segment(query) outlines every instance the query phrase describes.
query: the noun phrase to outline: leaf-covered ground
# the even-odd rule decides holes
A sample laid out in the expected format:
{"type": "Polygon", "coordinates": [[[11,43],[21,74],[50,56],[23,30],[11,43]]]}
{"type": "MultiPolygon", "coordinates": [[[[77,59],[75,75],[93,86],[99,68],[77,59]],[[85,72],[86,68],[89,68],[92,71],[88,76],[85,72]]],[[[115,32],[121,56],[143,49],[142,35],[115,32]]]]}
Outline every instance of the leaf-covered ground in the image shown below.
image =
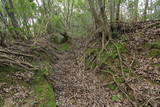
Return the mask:
{"type": "Polygon", "coordinates": [[[36,40],[30,45],[25,46],[19,45],[14,45],[2,51],[2,57],[5,56],[9,57],[5,66],[0,67],[0,107],[56,107],[57,104],[60,107],[160,107],[160,34],[160,21],[150,21],[148,22],[140,22],[132,24],[123,24],[121,29],[117,38],[107,44],[102,49],[101,42],[101,38],[98,37],[91,34],[91,37],[74,39],[69,42],[61,45],[53,46],[50,37],[48,37],[36,40]],[[37,68],[38,71],[33,71],[17,69],[17,63],[27,61],[37,68]],[[17,50],[23,55],[30,54],[35,57],[28,59],[21,57],[17,57],[17,53],[13,55],[8,54],[8,52],[14,53],[11,50],[17,50]],[[11,63],[10,68],[8,63],[10,61],[16,60],[16,63],[11,63]]]}
{"type": "Polygon", "coordinates": [[[134,106],[138,107],[142,106],[147,107],[160,107],[160,65],[160,34],[159,21],[155,22],[145,22],[132,24],[138,28],[131,28],[130,31],[124,30],[122,32],[119,36],[119,38],[113,41],[115,43],[109,43],[102,51],[101,46],[101,42],[95,38],[84,40],[77,41],[72,44],[72,49],[63,53],[59,58],[56,65],[55,64],[56,72],[53,76],[49,77],[55,82],[55,88],[57,103],[60,107],[134,107],[134,106]]]}

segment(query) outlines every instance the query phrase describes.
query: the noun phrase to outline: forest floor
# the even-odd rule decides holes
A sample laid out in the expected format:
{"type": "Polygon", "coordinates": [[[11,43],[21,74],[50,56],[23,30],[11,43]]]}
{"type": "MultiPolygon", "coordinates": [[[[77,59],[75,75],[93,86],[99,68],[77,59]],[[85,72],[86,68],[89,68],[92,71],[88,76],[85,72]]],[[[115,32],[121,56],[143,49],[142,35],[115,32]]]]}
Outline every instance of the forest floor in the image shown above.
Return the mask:
{"type": "Polygon", "coordinates": [[[116,44],[109,44],[105,47],[105,51],[101,51],[101,42],[97,41],[97,38],[89,40],[88,38],[80,40],[74,41],[70,50],[66,51],[61,55],[59,57],[55,66],[56,72],[51,77],[55,84],[54,84],[56,96],[57,105],[60,107],[159,107],[160,105],[160,56],[160,30],[159,21],[155,22],[147,22],[134,24],[136,29],[131,29],[131,31],[120,35],[120,37],[113,42],[116,44]],[[117,49],[113,46],[116,45],[117,49]],[[98,55],[100,56],[98,59],[98,55]]]}
{"type": "MultiPolygon", "coordinates": [[[[5,67],[7,66],[0,67],[0,107],[56,107],[56,105],[59,107],[160,107],[160,25],[159,21],[153,22],[144,22],[130,25],[133,27],[126,27],[117,39],[107,45],[102,49],[100,40],[92,35],[86,38],[80,38],[71,40],[70,43],[65,43],[61,45],[56,45],[52,43],[50,37],[47,37],[30,44],[22,48],[22,45],[16,46],[16,50],[22,50],[19,52],[35,55],[35,58],[30,60],[22,58],[23,60],[27,60],[39,69],[35,71],[28,70],[26,71],[12,67],[5,67]]],[[[19,63],[22,60],[20,59],[14,56],[9,59],[15,58],[19,63]]],[[[15,46],[8,46],[12,49],[15,49],[15,46]]],[[[6,51],[2,55],[6,55],[6,51]]],[[[8,48],[6,49],[8,53],[8,48]]]]}
{"type": "Polygon", "coordinates": [[[55,64],[56,74],[55,72],[53,77],[51,77],[55,82],[55,88],[57,103],[59,106],[60,107],[101,107],[109,103],[108,100],[108,90],[103,87],[103,84],[101,84],[101,81],[97,78],[96,73],[91,70],[86,70],[85,68],[85,64],[83,59],[83,55],[84,49],[85,44],[83,40],[78,40],[80,41],[75,41],[72,45],[72,49],[65,52],[60,56],[59,57],[59,61],[58,59],[56,66],[55,64]]]}

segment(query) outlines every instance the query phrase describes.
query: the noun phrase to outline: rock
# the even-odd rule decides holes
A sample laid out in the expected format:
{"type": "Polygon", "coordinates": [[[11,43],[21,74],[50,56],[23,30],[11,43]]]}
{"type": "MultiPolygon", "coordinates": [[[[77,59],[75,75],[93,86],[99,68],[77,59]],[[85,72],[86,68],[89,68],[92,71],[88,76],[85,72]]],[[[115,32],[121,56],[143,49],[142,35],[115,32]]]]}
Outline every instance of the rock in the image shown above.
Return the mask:
{"type": "Polygon", "coordinates": [[[62,43],[62,42],[64,38],[65,37],[60,34],[60,33],[56,33],[52,36],[54,37],[52,38],[55,43],[62,43]]]}
{"type": "Polygon", "coordinates": [[[54,33],[52,37],[51,36],[51,41],[53,41],[55,43],[59,44],[64,43],[68,41],[70,37],[66,34],[68,33],[54,33]]]}

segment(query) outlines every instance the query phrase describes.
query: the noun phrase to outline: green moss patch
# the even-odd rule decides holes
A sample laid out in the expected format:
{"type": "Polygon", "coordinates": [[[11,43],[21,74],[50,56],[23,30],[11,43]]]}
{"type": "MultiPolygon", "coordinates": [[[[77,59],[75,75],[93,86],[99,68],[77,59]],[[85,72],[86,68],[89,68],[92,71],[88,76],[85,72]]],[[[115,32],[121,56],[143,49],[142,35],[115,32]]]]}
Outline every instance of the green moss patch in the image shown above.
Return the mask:
{"type": "MultiPolygon", "coordinates": [[[[0,67],[0,82],[4,82],[8,84],[14,85],[15,83],[15,86],[18,82],[19,84],[19,82],[16,78],[12,78],[11,75],[16,72],[17,72],[21,71],[13,67],[5,66],[7,67],[0,67]]],[[[25,86],[26,86],[25,82],[20,82],[20,85],[21,84],[25,86]]],[[[23,70],[20,72],[25,72],[23,70]]]]}
{"type": "Polygon", "coordinates": [[[123,98],[124,97],[120,94],[116,94],[118,95],[113,95],[112,97],[112,101],[117,102],[122,100],[123,98]]]}
{"type": "MultiPolygon", "coordinates": [[[[4,83],[8,85],[7,86],[13,85],[11,86],[19,84],[20,85],[26,87],[28,87],[28,84],[26,82],[18,80],[18,79],[12,77],[13,74],[20,71],[20,70],[13,67],[5,66],[2,67],[1,65],[0,70],[0,83],[4,83]]],[[[5,98],[6,97],[2,96],[4,97],[0,96],[0,107],[3,107],[5,98]]],[[[15,92],[11,90],[12,91],[8,93],[13,94],[15,93],[15,92]]],[[[23,70],[20,72],[25,72],[23,70]]],[[[8,94],[7,92],[6,94],[8,94]]]]}
{"type": "Polygon", "coordinates": [[[160,40],[154,42],[148,43],[145,44],[145,48],[152,49],[160,49],[160,40]]]}
{"type": "MultiPolygon", "coordinates": [[[[7,83],[9,85],[15,85],[13,84],[17,85],[17,84],[27,87],[32,87],[33,91],[33,96],[36,98],[31,102],[37,105],[37,107],[56,107],[56,103],[53,89],[52,87],[47,81],[44,77],[44,74],[48,74],[48,71],[46,70],[41,71],[37,71],[36,75],[34,77],[34,81],[33,79],[32,84],[29,84],[21,80],[16,79],[11,77],[13,73],[17,72],[21,72],[22,71],[15,69],[17,68],[7,67],[0,67],[0,83],[7,83]]],[[[4,100],[0,95],[0,107],[4,104],[4,100]]]]}
{"type": "Polygon", "coordinates": [[[4,106],[4,102],[2,97],[0,95],[0,107],[2,107],[3,104],[4,106]]]}
{"type": "MultiPolygon", "coordinates": [[[[7,72],[7,73],[11,72],[15,72],[20,71],[20,70],[16,69],[18,68],[6,66],[2,67],[0,65],[0,72],[7,72]]],[[[24,71],[25,70],[21,70],[23,73],[24,71]]]]}
{"type": "Polygon", "coordinates": [[[151,57],[160,57],[160,49],[153,49],[149,51],[148,56],[151,57]]]}
{"type": "Polygon", "coordinates": [[[111,89],[112,90],[117,90],[118,88],[116,84],[114,83],[109,83],[111,84],[107,84],[106,87],[111,89]]]}
{"type": "Polygon", "coordinates": [[[60,48],[61,51],[66,51],[71,49],[71,44],[67,43],[65,43],[61,45],[60,48]]]}
{"type": "Polygon", "coordinates": [[[115,43],[115,44],[114,46],[111,42],[111,44],[107,45],[106,50],[101,51],[101,49],[97,48],[90,49],[90,48],[85,51],[86,57],[86,65],[91,67],[92,69],[93,67],[93,65],[97,65],[98,64],[99,66],[104,65],[108,65],[109,63],[109,65],[113,63],[113,61],[119,57],[118,52],[118,50],[121,54],[124,53],[128,52],[127,47],[126,49],[124,45],[119,43],[115,43]],[[93,61],[94,60],[96,61],[93,61]]]}
{"type": "Polygon", "coordinates": [[[52,87],[47,81],[44,77],[44,74],[48,72],[47,70],[42,70],[44,71],[40,71],[36,74],[35,79],[33,82],[32,87],[35,93],[36,98],[36,102],[35,102],[38,106],[39,107],[56,107],[56,103],[53,89],[52,87]]]}

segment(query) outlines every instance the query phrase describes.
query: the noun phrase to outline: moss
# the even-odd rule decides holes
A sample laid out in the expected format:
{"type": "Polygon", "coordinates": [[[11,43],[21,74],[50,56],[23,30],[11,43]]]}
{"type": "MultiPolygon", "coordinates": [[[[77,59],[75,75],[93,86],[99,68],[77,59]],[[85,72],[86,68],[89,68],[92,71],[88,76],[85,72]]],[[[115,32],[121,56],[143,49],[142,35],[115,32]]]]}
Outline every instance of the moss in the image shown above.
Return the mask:
{"type": "Polygon", "coordinates": [[[127,48],[123,45],[125,44],[116,43],[116,45],[118,48],[120,52],[120,53],[124,53],[128,52],[127,48]]]}
{"type": "Polygon", "coordinates": [[[116,77],[116,82],[119,83],[124,83],[125,82],[124,78],[120,77],[118,77],[117,79],[116,77]]]}
{"type": "Polygon", "coordinates": [[[151,57],[160,57],[160,49],[153,49],[149,51],[148,56],[151,57]]]}
{"type": "MultiPolygon", "coordinates": [[[[8,84],[12,84],[12,85],[17,83],[18,79],[17,81],[16,78],[13,78],[9,76],[16,72],[17,72],[21,71],[13,67],[5,66],[7,67],[0,67],[0,82],[6,82],[8,84]]],[[[21,82],[22,85],[25,85],[23,84],[25,83],[21,82]]],[[[20,72],[25,72],[23,70],[20,72]]]]}
{"type": "Polygon", "coordinates": [[[146,43],[144,47],[148,49],[160,49],[160,40],[157,40],[159,41],[148,43],[146,43]]]}
{"type": "Polygon", "coordinates": [[[153,64],[153,66],[158,67],[160,67],[160,64],[153,64]]]}
{"type": "MultiPolygon", "coordinates": [[[[118,57],[117,49],[116,48],[113,44],[109,44],[106,48],[110,50],[108,51],[104,51],[100,53],[100,50],[98,49],[93,48],[95,49],[88,49],[85,51],[86,55],[86,56],[90,56],[92,53],[97,54],[95,55],[99,57],[97,57],[99,61],[99,62],[104,64],[108,62],[109,60],[110,62],[110,58],[112,60],[118,57]]],[[[127,51],[127,50],[124,46],[123,44],[117,43],[116,44],[117,48],[119,49],[120,53],[126,53],[127,51]]]]}
{"type": "MultiPolygon", "coordinates": [[[[5,67],[0,67],[0,83],[5,83],[9,86],[10,85],[17,85],[18,84],[25,87],[28,87],[28,84],[26,82],[18,80],[18,79],[12,77],[12,75],[16,72],[25,72],[23,70],[19,71],[21,70],[14,68],[16,67],[3,66],[5,67]]],[[[0,97],[0,107],[3,107],[4,103],[4,99],[1,95],[0,97]]],[[[14,92],[15,94],[15,92],[11,90],[10,92],[11,96],[14,92]]]]}
{"type": "Polygon", "coordinates": [[[105,64],[109,61],[111,60],[109,59],[114,59],[118,57],[118,54],[113,51],[107,51],[109,52],[105,51],[101,53],[99,57],[99,60],[100,62],[105,64]]]}
{"type": "Polygon", "coordinates": [[[45,74],[49,72],[47,70],[43,70],[41,71],[40,71],[36,74],[35,79],[32,84],[32,88],[33,88],[35,93],[36,99],[38,106],[39,107],[56,107],[56,103],[53,89],[52,87],[47,81],[44,77],[44,73],[45,74]]]}
{"type": "Polygon", "coordinates": [[[71,49],[71,45],[68,43],[64,43],[63,45],[62,43],[60,50],[62,51],[66,51],[71,49]]]}
{"type": "Polygon", "coordinates": [[[117,50],[116,47],[118,48],[118,50],[120,51],[120,53],[125,53],[128,52],[127,48],[125,47],[125,44],[122,44],[122,43],[115,43],[115,45],[111,44],[108,45],[108,48],[112,49],[114,52],[117,52],[117,50]],[[115,46],[116,46],[116,47],[115,46]]]}
{"type": "Polygon", "coordinates": [[[112,101],[117,102],[122,100],[123,98],[124,97],[120,94],[116,94],[118,95],[113,95],[112,97],[112,101]]]}
{"type": "Polygon", "coordinates": [[[116,84],[115,83],[111,83],[107,85],[106,86],[106,87],[112,89],[113,90],[117,90],[118,88],[116,84]]]}
{"type": "Polygon", "coordinates": [[[128,68],[124,68],[123,72],[128,73],[130,73],[130,70],[128,68]]]}
{"type": "MultiPolygon", "coordinates": [[[[5,67],[0,67],[0,72],[15,72],[20,71],[19,69],[18,71],[18,69],[14,67],[4,66],[5,67]]],[[[21,70],[23,73],[24,71],[25,70],[21,70]]]]}
{"type": "Polygon", "coordinates": [[[156,42],[151,43],[152,48],[155,48],[160,49],[160,41],[156,41],[156,42]]]}
{"type": "Polygon", "coordinates": [[[113,61],[114,59],[118,58],[118,53],[116,48],[117,47],[120,53],[126,53],[127,51],[127,50],[123,45],[123,44],[116,43],[116,45],[115,43],[116,47],[112,44],[108,44],[110,45],[108,47],[109,51],[103,51],[99,56],[99,62],[102,64],[108,64],[108,63],[113,61]]]}
{"type": "Polygon", "coordinates": [[[32,49],[36,49],[41,48],[37,45],[35,44],[31,46],[32,49]]]}
{"type": "Polygon", "coordinates": [[[3,107],[4,103],[3,99],[0,95],[0,107],[3,107]]]}

